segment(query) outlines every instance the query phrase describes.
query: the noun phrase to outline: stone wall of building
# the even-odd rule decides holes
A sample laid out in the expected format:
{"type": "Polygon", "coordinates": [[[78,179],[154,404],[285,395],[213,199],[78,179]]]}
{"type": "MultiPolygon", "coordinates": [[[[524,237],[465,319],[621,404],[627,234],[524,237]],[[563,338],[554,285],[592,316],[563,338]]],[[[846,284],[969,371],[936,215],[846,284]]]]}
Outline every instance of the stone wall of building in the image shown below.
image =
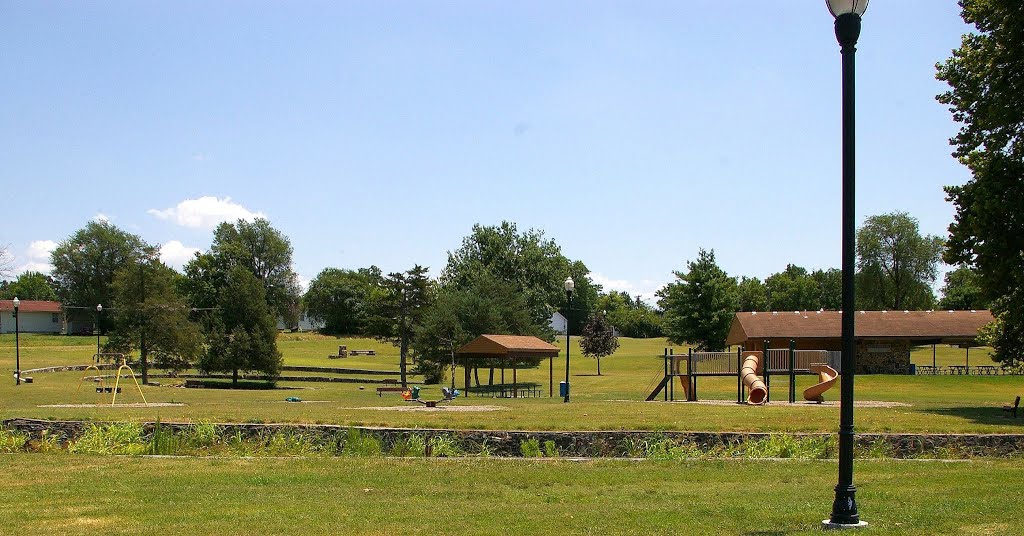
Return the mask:
{"type": "Polygon", "coordinates": [[[893,340],[863,340],[857,342],[857,374],[908,374],[910,369],[910,354],[911,346],[908,340],[893,340]]]}

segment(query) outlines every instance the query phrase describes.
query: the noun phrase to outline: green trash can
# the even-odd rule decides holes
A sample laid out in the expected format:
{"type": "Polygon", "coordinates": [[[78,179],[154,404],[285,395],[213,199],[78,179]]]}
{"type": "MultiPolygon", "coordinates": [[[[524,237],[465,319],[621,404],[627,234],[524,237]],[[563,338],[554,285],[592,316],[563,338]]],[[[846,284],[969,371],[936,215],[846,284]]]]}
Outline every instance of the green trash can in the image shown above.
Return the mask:
{"type": "Polygon", "coordinates": [[[412,399],[417,400],[419,399],[420,387],[418,386],[413,386],[411,389],[411,393],[412,399]]]}
{"type": "Polygon", "coordinates": [[[559,385],[559,396],[564,398],[564,397],[568,396],[569,392],[569,385],[566,381],[561,381],[559,385]]]}

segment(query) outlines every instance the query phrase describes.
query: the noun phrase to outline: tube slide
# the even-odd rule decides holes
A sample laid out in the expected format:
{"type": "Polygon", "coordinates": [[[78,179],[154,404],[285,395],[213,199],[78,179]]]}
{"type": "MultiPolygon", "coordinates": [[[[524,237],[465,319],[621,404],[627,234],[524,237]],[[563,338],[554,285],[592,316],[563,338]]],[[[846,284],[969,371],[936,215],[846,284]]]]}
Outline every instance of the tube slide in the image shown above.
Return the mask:
{"type": "Polygon", "coordinates": [[[761,405],[765,403],[768,393],[767,388],[763,381],[757,376],[757,372],[761,366],[762,352],[744,352],[744,359],[740,374],[743,383],[748,389],[748,398],[747,403],[751,405],[761,405]]]}
{"type": "Polygon", "coordinates": [[[826,364],[810,364],[810,372],[819,374],[819,382],[805,390],[803,394],[806,401],[814,401],[820,403],[824,401],[823,394],[831,388],[835,383],[838,377],[838,372],[826,364]]]}

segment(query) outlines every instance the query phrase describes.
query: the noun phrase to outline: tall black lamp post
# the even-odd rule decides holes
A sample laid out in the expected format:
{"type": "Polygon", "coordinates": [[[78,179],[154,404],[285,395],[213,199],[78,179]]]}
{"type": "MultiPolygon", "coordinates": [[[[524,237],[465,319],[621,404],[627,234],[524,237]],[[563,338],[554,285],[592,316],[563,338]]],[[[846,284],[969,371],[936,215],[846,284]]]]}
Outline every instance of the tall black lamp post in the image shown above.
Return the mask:
{"type": "Polygon", "coordinates": [[[571,277],[567,277],[564,283],[564,287],[566,294],[566,366],[564,388],[564,403],[568,403],[570,399],[569,367],[570,337],[569,309],[571,308],[571,299],[574,288],[574,282],[571,277]]]}
{"type": "Polygon", "coordinates": [[[101,352],[100,334],[101,332],[101,315],[103,308],[102,304],[97,304],[96,309],[96,329],[97,359],[99,359],[99,355],[101,352]]]}
{"type": "Polygon", "coordinates": [[[861,30],[861,18],[867,8],[868,0],[826,0],[829,10],[835,18],[835,34],[841,47],[842,63],[842,279],[841,372],[842,376],[839,439],[839,472],[830,519],[822,521],[826,528],[846,528],[868,525],[859,518],[855,495],[856,489],[853,483],[854,431],[853,416],[855,363],[855,312],[854,273],[855,249],[855,65],[855,47],[861,30]]]}
{"type": "Polygon", "coordinates": [[[15,296],[13,300],[14,317],[15,323],[16,347],[16,371],[15,369],[16,386],[20,384],[20,345],[19,336],[20,332],[19,319],[19,314],[20,300],[15,296]]]}

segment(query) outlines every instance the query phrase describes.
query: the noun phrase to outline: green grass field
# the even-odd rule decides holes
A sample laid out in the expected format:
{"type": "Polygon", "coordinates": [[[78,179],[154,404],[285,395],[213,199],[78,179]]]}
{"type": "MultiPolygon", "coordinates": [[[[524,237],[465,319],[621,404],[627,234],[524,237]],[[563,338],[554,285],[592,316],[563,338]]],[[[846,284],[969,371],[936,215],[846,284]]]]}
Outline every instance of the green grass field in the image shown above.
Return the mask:
{"type": "MultiPolygon", "coordinates": [[[[835,474],[835,461],[716,461],[708,462],[562,461],[347,458],[303,459],[134,458],[33,454],[0,455],[0,463],[6,468],[0,502],[0,532],[7,534],[235,534],[241,529],[260,534],[697,534],[791,535],[820,533],[819,522],[830,513],[835,474]]],[[[925,462],[866,461],[856,463],[856,479],[861,518],[870,523],[869,534],[929,535],[1022,534],[1024,516],[1011,493],[1024,476],[1024,466],[1007,461],[925,462]]]]}
{"type": "MultiPolygon", "coordinates": [[[[79,390],[80,372],[34,374],[35,383],[14,387],[13,336],[0,336],[0,370],[5,371],[0,387],[0,417],[112,420],[154,420],[234,422],[299,422],[402,427],[543,430],[608,429],[830,432],[837,428],[838,407],[805,404],[795,407],[779,404],[761,407],[654,402],[642,402],[663,370],[664,339],[621,339],[621,348],[615,355],[602,360],[602,376],[596,376],[596,361],[582,357],[574,339],[571,360],[572,402],[565,405],[559,397],[548,398],[548,362],[537,369],[519,371],[518,382],[538,384],[545,397],[525,399],[460,398],[451,404],[463,411],[397,411],[415,409],[392,392],[378,398],[374,384],[281,382],[294,390],[250,391],[181,389],[173,386],[182,380],[162,379],[163,387],[143,387],[148,402],[181,403],[185,406],[150,408],[104,407],[70,408],[40,406],[110,402],[86,385],[79,390]],[[287,396],[298,396],[309,403],[295,404],[283,401],[287,396]],[[484,406],[495,411],[472,411],[484,406]]],[[[907,407],[858,407],[855,418],[858,431],[895,432],[962,432],[1015,433],[1024,430],[1020,420],[1006,419],[999,407],[1024,390],[1024,378],[1009,376],[978,377],[861,375],[857,377],[856,400],[908,403],[907,407]]],[[[279,342],[286,364],[397,370],[397,348],[369,339],[339,339],[312,334],[284,334],[279,342]],[[375,349],[379,355],[328,359],[342,343],[353,349],[375,349]]],[[[93,337],[22,336],[21,368],[88,363],[95,349],[93,337]]],[[[701,400],[735,401],[736,380],[732,378],[701,378],[697,389],[701,400]]],[[[771,378],[772,400],[784,400],[788,389],[785,376],[771,378]]],[[[552,360],[556,385],[564,376],[564,357],[552,360]]],[[[141,402],[133,386],[119,395],[118,402],[141,402]]],[[[439,386],[426,386],[423,398],[440,398],[439,386]]],[[[814,376],[797,377],[799,391],[815,382],[814,376]]],[[[825,396],[834,402],[838,397],[838,385],[825,396]]],[[[461,369],[455,374],[460,389],[463,377],[461,369]]],[[[487,383],[487,370],[481,370],[481,380],[487,383]]],[[[510,370],[505,381],[512,383],[510,370]]]]}

